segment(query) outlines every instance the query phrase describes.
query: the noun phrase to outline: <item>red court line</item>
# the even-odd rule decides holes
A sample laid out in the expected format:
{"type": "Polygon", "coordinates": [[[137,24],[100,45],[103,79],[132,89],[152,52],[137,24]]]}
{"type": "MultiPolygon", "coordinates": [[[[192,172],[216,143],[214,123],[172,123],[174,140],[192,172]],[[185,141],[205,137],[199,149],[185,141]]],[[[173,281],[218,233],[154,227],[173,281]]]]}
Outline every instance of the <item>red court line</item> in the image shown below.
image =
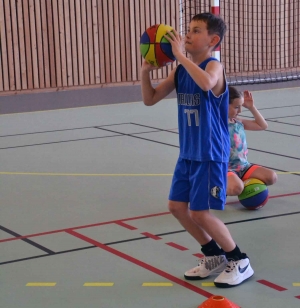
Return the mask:
{"type": "Polygon", "coordinates": [[[179,250],[184,251],[189,249],[187,248],[172,242],[167,242],[169,243],[165,243],[168,245],[179,250]]]}
{"type": "MultiPolygon", "coordinates": [[[[293,193],[283,194],[279,195],[269,196],[269,199],[275,198],[286,197],[296,195],[300,195],[300,192],[297,192],[293,193]]],[[[235,201],[233,201],[226,203],[226,205],[237,204],[240,202],[237,200],[235,201]]]]}
{"type": "Polygon", "coordinates": [[[117,221],[114,223],[120,226],[124,227],[130,230],[137,230],[137,228],[130,225],[122,222],[123,221],[117,221]]]}
{"type": "Polygon", "coordinates": [[[300,294],[299,296],[295,296],[295,298],[300,299],[300,294]]]}
{"type": "Polygon", "coordinates": [[[202,258],[204,258],[204,255],[200,253],[195,253],[197,254],[192,254],[195,256],[201,259],[202,258]]]}
{"type": "Polygon", "coordinates": [[[210,293],[185,281],[182,280],[157,268],[137,259],[130,256],[111,247],[105,245],[88,237],[70,229],[66,231],[66,232],[80,239],[100,248],[106,251],[126,260],[132,263],[150,271],[171,281],[199,294],[207,298],[211,297],[213,294],[210,293]]]}
{"type": "MultiPolygon", "coordinates": [[[[161,212],[163,213],[159,213],[146,215],[115,220],[104,222],[86,225],[76,227],[61,229],[49,231],[38,233],[26,235],[18,237],[8,238],[0,240],[0,244],[2,242],[6,242],[11,241],[40,236],[58,233],[62,232],[66,232],[69,230],[75,230],[92,227],[109,224],[116,223],[122,221],[138,220],[139,219],[154,217],[158,216],[167,215],[171,213],[169,212],[161,212]]],[[[300,192],[295,192],[297,193],[293,193],[278,195],[268,197],[270,198],[275,198],[291,196],[296,195],[300,195],[300,192]]],[[[238,201],[234,201],[232,202],[226,203],[227,205],[230,204],[234,204],[240,202],[238,201]]]]}
{"type": "Polygon", "coordinates": [[[34,237],[46,235],[58,233],[62,232],[66,232],[70,230],[76,230],[86,228],[95,227],[97,226],[110,224],[117,223],[121,221],[125,221],[136,220],[145,218],[149,218],[159,216],[170,214],[170,212],[163,212],[161,213],[152,214],[146,215],[133,217],[122,219],[115,220],[104,222],[86,225],[76,227],[61,229],[49,231],[38,233],[21,236],[20,237],[8,238],[0,240],[0,243],[5,242],[17,240],[21,240],[21,239],[34,237]]]}
{"type": "Polygon", "coordinates": [[[256,281],[264,285],[274,289],[278,291],[283,291],[288,290],[282,287],[277,285],[265,280],[258,280],[256,281]]]}
{"type": "Polygon", "coordinates": [[[140,234],[147,236],[146,237],[156,240],[159,240],[163,238],[160,237],[155,235],[148,232],[144,232],[140,234]]]}

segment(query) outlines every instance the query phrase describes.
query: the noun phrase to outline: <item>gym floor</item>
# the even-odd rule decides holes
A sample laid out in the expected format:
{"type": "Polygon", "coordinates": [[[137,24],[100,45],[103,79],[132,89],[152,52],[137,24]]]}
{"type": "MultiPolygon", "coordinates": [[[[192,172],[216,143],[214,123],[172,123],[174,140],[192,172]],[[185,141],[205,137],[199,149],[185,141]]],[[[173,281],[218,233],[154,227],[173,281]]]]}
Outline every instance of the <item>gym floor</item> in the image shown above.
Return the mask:
{"type": "MultiPolygon", "coordinates": [[[[243,308],[261,307],[266,308],[300,308],[300,269],[299,265],[300,245],[300,148],[299,144],[300,108],[300,88],[292,88],[253,92],[256,105],[269,123],[268,130],[261,132],[248,132],[249,161],[274,169],[278,174],[278,183],[269,187],[270,200],[262,209],[255,211],[246,210],[235,197],[229,197],[224,211],[214,213],[225,222],[240,248],[249,255],[255,274],[250,280],[238,287],[229,289],[219,289],[213,286],[213,276],[203,281],[184,281],[183,273],[196,265],[201,252],[199,246],[168,211],[167,202],[172,175],[178,155],[177,108],[175,98],[167,99],[152,107],[146,107],[139,102],[26,113],[16,113],[1,115],[0,196],[1,205],[0,240],[0,306],[4,308],[75,308],[90,307],[113,308],[145,308],[162,307],[195,308],[212,295],[221,295],[243,308]]],[[[250,117],[250,113],[245,110],[242,115],[250,117]]]]}

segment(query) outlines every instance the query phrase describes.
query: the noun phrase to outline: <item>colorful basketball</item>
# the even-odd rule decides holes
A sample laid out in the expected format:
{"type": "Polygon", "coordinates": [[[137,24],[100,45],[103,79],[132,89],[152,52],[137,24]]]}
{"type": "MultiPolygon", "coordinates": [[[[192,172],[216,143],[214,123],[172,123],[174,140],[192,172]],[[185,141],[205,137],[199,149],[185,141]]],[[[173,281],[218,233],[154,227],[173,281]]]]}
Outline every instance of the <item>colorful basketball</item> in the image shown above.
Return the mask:
{"type": "Polygon", "coordinates": [[[254,178],[250,178],[250,179],[244,181],[244,189],[242,193],[238,196],[238,198],[240,202],[246,209],[250,210],[254,210],[258,209],[262,207],[267,203],[269,196],[268,189],[264,182],[254,178]]]}
{"type": "Polygon", "coordinates": [[[143,58],[149,63],[155,66],[160,67],[170,64],[176,60],[172,52],[172,46],[164,36],[168,31],[172,31],[173,29],[172,27],[167,25],[161,24],[157,24],[150,27],[145,31],[141,37],[140,42],[140,50],[143,58]]]}

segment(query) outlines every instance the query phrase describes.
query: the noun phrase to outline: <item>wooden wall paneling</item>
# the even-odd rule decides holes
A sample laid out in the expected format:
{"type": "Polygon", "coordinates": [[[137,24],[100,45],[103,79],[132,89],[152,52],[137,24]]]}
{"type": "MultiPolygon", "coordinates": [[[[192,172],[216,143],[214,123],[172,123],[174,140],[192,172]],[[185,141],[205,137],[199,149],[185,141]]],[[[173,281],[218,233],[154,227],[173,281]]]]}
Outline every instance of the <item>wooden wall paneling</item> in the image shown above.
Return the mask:
{"type": "Polygon", "coordinates": [[[40,75],[38,63],[37,41],[36,34],[36,24],[35,9],[34,0],[29,0],[29,12],[30,26],[31,46],[32,61],[33,75],[33,86],[36,90],[37,89],[41,86],[40,85],[39,79],[40,75]]]}
{"type": "Polygon", "coordinates": [[[266,19],[267,33],[266,40],[265,44],[267,48],[266,53],[267,69],[272,69],[273,52],[272,48],[273,32],[272,26],[273,10],[274,6],[270,5],[272,6],[269,6],[267,11],[266,14],[267,21],[266,19]]]}
{"type": "Polygon", "coordinates": [[[11,0],[10,5],[11,12],[12,26],[13,50],[14,62],[15,82],[15,89],[17,90],[21,90],[21,80],[20,59],[20,52],[19,45],[18,28],[17,11],[16,2],[11,0]]]}
{"type": "Polygon", "coordinates": [[[140,80],[141,79],[140,68],[140,50],[139,45],[141,33],[140,27],[141,19],[140,5],[139,1],[135,1],[134,3],[135,19],[135,25],[134,30],[135,28],[135,33],[133,38],[135,42],[135,62],[136,64],[134,70],[135,68],[136,76],[136,80],[140,80]]]}
{"type": "Polygon", "coordinates": [[[19,42],[20,56],[20,60],[21,80],[21,88],[24,90],[28,89],[27,88],[27,74],[26,59],[25,46],[25,42],[24,35],[25,37],[24,28],[23,9],[21,1],[17,1],[17,6],[18,34],[19,42]]]}
{"type": "MultiPolygon", "coordinates": [[[[83,57],[83,61],[84,67],[83,65],[84,71],[84,84],[87,85],[90,83],[89,72],[89,56],[88,47],[87,28],[87,22],[86,9],[87,1],[85,0],[81,0],[81,23],[82,39],[83,57]]],[[[91,0],[87,0],[89,1],[91,0]]]]}
{"type": "Polygon", "coordinates": [[[127,38],[125,36],[125,21],[124,21],[126,17],[125,18],[124,4],[124,0],[118,0],[118,9],[121,14],[119,20],[119,30],[120,50],[120,69],[121,75],[120,77],[122,82],[126,81],[126,42],[127,38]]]}
{"type": "Polygon", "coordinates": [[[52,0],[53,19],[54,31],[53,30],[54,38],[54,47],[55,59],[56,75],[57,87],[62,87],[62,70],[61,63],[60,42],[59,23],[58,1],[59,0],[52,0]]]}
{"type": "Polygon", "coordinates": [[[257,71],[261,71],[263,68],[263,63],[262,52],[263,54],[262,45],[262,40],[263,38],[261,29],[262,25],[261,19],[263,16],[263,12],[260,4],[260,0],[256,0],[257,16],[257,51],[256,55],[257,61],[257,71]]]}
{"type": "Polygon", "coordinates": [[[247,64],[246,61],[246,55],[245,44],[246,40],[245,35],[245,27],[247,23],[245,16],[245,5],[244,0],[240,0],[238,3],[237,8],[238,32],[239,38],[237,41],[237,43],[239,51],[240,67],[240,71],[244,71],[247,64]]]}
{"type": "MultiPolygon", "coordinates": [[[[120,19],[124,19],[124,12],[119,10],[119,5],[118,0],[113,1],[114,22],[113,29],[115,45],[114,47],[115,53],[115,60],[116,82],[121,82],[122,78],[121,77],[121,61],[122,49],[120,39],[120,19]]],[[[136,26],[138,26],[138,21],[136,21],[136,26]]]]}
{"type": "Polygon", "coordinates": [[[33,89],[33,74],[32,61],[31,44],[30,25],[30,21],[28,4],[28,0],[24,0],[22,1],[23,5],[23,16],[24,20],[25,40],[25,51],[26,55],[27,79],[28,89],[33,89]]]}
{"type": "Polygon", "coordinates": [[[284,12],[284,40],[285,58],[285,68],[289,68],[290,67],[289,62],[289,50],[291,46],[290,44],[289,35],[289,4],[290,0],[285,0],[284,7],[285,7],[284,12]]]}
{"type": "Polygon", "coordinates": [[[92,0],[92,21],[93,41],[94,64],[95,84],[100,84],[100,62],[99,57],[100,59],[99,48],[99,41],[98,36],[99,38],[98,27],[98,11],[97,0],[92,0]]]}
{"type": "Polygon", "coordinates": [[[88,49],[89,69],[89,77],[90,81],[89,84],[94,85],[95,83],[95,68],[94,49],[93,30],[93,20],[92,5],[92,1],[90,0],[86,2],[86,6],[87,26],[87,33],[88,45],[87,43],[88,49]]]}
{"type": "Polygon", "coordinates": [[[72,56],[70,61],[72,65],[72,85],[77,86],[79,85],[79,77],[78,64],[78,60],[77,39],[77,33],[76,12],[76,7],[75,0],[71,0],[69,4],[70,14],[70,23],[71,43],[71,52],[72,56]]]}
{"type": "Polygon", "coordinates": [[[132,71],[131,52],[131,46],[130,27],[130,0],[124,0],[124,13],[125,19],[124,17],[125,23],[125,45],[126,63],[127,81],[131,81],[133,80],[132,75],[132,71]]]}
{"type": "Polygon", "coordinates": [[[50,76],[51,87],[56,89],[57,85],[56,73],[55,56],[55,51],[54,30],[53,12],[52,7],[52,0],[48,0],[47,2],[46,0],[47,20],[48,38],[49,50],[50,76]]]}
{"type": "Polygon", "coordinates": [[[294,22],[293,26],[294,30],[294,37],[299,38],[294,41],[294,54],[295,58],[294,65],[296,67],[300,67],[300,52],[299,54],[300,46],[300,5],[299,1],[296,1],[294,4],[294,13],[293,11],[294,17],[294,22]]]}
{"type": "Polygon", "coordinates": [[[246,30],[247,32],[248,38],[247,42],[248,58],[248,68],[249,70],[253,70],[253,50],[254,46],[253,41],[254,36],[253,33],[254,29],[253,28],[253,0],[246,0],[248,9],[247,11],[248,25],[248,26],[246,30]]]}
{"type": "Polygon", "coordinates": [[[111,70],[111,66],[112,56],[110,48],[111,48],[109,32],[109,15],[107,3],[108,2],[104,1],[102,3],[103,16],[102,14],[103,22],[103,34],[104,32],[103,46],[105,53],[105,61],[104,59],[105,67],[106,78],[105,81],[106,83],[110,83],[113,82],[111,70]]]}
{"type": "Polygon", "coordinates": [[[108,4],[108,12],[107,10],[108,16],[108,24],[109,38],[108,42],[110,46],[110,56],[109,61],[111,73],[111,79],[113,83],[116,82],[116,59],[115,40],[115,36],[114,19],[118,17],[114,11],[114,9],[112,1],[109,1],[108,4]]]}
{"type": "Polygon", "coordinates": [[[11,13],[9,0],[5,0],[4,3],[4,8],[6,19],[5,18],[6,34],[7,55],[8,62],[8,66],[9,76],[8,75],[9,81],[9,89],[14,91],[16,87],[15,82],[15,76],[14,67],[15,65],[13,55],[13,47],[12,34],[11,17],[11,13]]]}
{"type": "Polygon", "coordinates": [[[72,0],[70,1],[63,1],[64,18],[63,23],[64,21],[65,35],[65,43],[66,63],[67,85],[69,86],[73,86],[73,75],[72,60],[73,62],[72,55],[72,40],[71,33],[70,6],[70,2],[74,2],[72,0]]]}
{"type": "Polygon", "coordinates": [[[63,88],[68,86],[67,67],[66,46],[66,42],[65,23],[64,4],[63,5],[64,0],[58,0],[57,6],[58,12],[58,25],[60,49],[61,65],[61,72],[62,84],[63,88]]]}
{"type": "MultiPolygon", "coordinates": [[[[268,38],[267,31],[261,31],[262,35],[261,36],[261,40],[260,38],[259,43],[261,47],[261,51],[259,51],[258,56],[258,57],[262,59],[261,63],[262,65],[260,68],[260,70],[265,70],[267,69],[268,59],[267,54],[268,50],[266,42],[267,36],[268,38]]],[[[267,7],[265,6],[261,6],[261,13],[260,26],[259,24],[260,29],[264,29],[267,30],[267,21],[268,15],[267,7]]]]}
{"type": "Polygon", "coordinates": [[[135,15],[134,6],[135,0],[130,0],[129,3],[130,10],[129,14],[130,24],[130,40],[131,44],[130,48],[131,52],[131,63],[132,77],[132,81],[136,81],[137,79],[137,71],[136,69],[137,65],[136,54],[137,46],[136,42],[135,25],[135,15]]]}
{"type": "Polygon", "coordinates": [[[294,8],[294,4],[293,2],[289,2],[288,13],[288,46],[289,52],[289,67],[293,67],[294,65],[294,54],[293,50],[294,40],[294,30],[293,26],[294,22],[294,13],[293,15],[294,8]]]}
{"type": "Polygon", "coordinates": [[[9,89],[8,74],[8,66],[6,42],[6,30],[5,21],[4,8],[4,4],[3,0],[0,0],[0,44],[1,48],[0,57],[0,70],[1,68],[0,77],[0,90],[3,91],[8,91],[9,89]]]}
{"type": "Polygon", "coordinates": [[[143,0],[139,0],[140,16],[140,21],[139,28],[140,34],[138,38],[138,46],[137,50],[138,60],[138,68],[137,66],[138,72],[138,78],[140,81],[141,75],[141,67],[143,60],[140,50],[140,39],[147,27],[146,24],[146,19],[145,15],[146,15],[145,5],[145,1],[143,0]]]}
{"type": "Polygon", "coordinates": [[[34,4],[35,6],[35,11],[34,9],[35,14],[36,34],[36,41],[38,60],[37,65],[38,63],[39,79],[39,88],[45,88],[45,80],[44,59],[44,53],[42,35],[42,26],[41,9],[40,0],[35,0],[34,4]]]}
{"type": "MultiPolygon", "coordinates": [[[[43,55],[44,75],[45,85],[46,89],[51,87],[50,70],[49,46],[48,29],[47,14],[46,5],[45,1],[40,1],[41,17],[42,39],[43,51],[43,55]]],[[[38,1],[40,0],[35,0],[38,1]]]]}
{"type": "Polygon", "coordinates": [[[105,55],[104,36],[104,26],[103,13],[102,0],[97,0],[98,12],[98,29],[99,37],[98,35],[99,43],[99,48],[100,76],[100,83],[102,84],[106,83],[106,78],[105,55]]]}
{"type": "Polygon", "coordinates": [[[258,16],[257,1],[259,0],[252,0],[253,2],[252,6],[253,14],[253,53],[253,71],[257,71],[258,69],[258,60],[256,55],[258,54],[258,44],[256,40],[258,36],[258,16]]]}
{"type": "Polygon", "coordinates": [[[83,85],[85,84],[84,73],[83,54],[82,38],[81,19],[81,5],[80,0],[76,0],[75,4],[76,18],[76,24],[77,44],[77,51],[78,65],[79,85],[83,85]]]}

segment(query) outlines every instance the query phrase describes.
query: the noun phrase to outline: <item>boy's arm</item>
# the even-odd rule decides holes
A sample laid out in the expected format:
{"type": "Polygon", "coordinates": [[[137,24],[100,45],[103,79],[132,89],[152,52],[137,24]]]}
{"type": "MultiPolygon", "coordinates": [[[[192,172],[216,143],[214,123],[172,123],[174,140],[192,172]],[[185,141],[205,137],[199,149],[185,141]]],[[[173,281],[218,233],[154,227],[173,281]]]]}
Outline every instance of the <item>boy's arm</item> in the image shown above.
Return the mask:
{"type": "Polygon", "coordinates": [[[254,116],[254,120],[238,119],[243,123],[245,130],[259,131],[257,130],[265,130],[268,126],[267,122],[258,110],[254,104],[254,100],[250,91],[244,91],[244,101],[243,106],[249,110],[252,114],[254,116]]]}
{"type": "Polygon", "coordinates": [[[223,73],[224,69],[221,63],[217,61],[210,61],[207,65],[205,70],[201,69],[197,64],[193,63],[190,59],[186,58],[183,54],[179,54],[177,58],[178,61],[183,65],[197,85],[204,91],[208,91],[214,89],[215,87],[220,85],[222,89],[221,91],[214,91],[217,95],[221,94],[224,90],[223,77],[223,73]]]}
{"type": "Polygon", "coordinates": [[[151,83],[150,74],[150,72],[157,67],[155,67],[149,64],[145,61],[144,61],[142,65],[141,76],[141,84],[143,101],[146,106],[151,106],[155,104],[172,92],[175,88],[175,84],[174,80],[175,72],[176,68],[172,70],[168,77],[161,83],[155,88],[154,89],[151,83]]]}

